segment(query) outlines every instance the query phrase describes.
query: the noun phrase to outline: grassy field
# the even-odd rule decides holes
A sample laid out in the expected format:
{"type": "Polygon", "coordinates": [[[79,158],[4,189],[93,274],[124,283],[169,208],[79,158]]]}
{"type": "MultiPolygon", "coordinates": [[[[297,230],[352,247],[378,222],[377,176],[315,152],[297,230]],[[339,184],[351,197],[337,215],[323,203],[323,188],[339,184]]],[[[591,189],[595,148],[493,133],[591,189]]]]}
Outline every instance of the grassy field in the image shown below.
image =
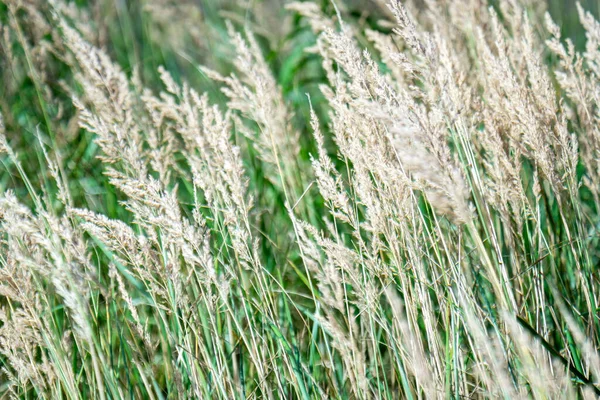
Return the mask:
{"type": "Polygon", "coordinates": [[[319,0],[299,2],[280,0],[0,0],[0,398],[96,399],[261,398],[275,399],[596,398],[600,396],[600,29],[597,1],[473,0],[319,0]]]}

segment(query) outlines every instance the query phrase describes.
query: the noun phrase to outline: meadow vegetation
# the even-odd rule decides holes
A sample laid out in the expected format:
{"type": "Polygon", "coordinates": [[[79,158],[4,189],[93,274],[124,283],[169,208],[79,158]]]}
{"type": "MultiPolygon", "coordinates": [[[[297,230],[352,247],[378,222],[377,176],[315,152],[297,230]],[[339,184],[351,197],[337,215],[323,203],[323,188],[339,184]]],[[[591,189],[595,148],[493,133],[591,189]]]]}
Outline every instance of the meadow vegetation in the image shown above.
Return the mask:
{"type": "Polygon", "coordinates": [[[530,0],[199,1],[191,0],[0,0],[0,398],[95,399],[267,399],[599,398],[600,392],[600,27],[592,5],[530,0]]]}

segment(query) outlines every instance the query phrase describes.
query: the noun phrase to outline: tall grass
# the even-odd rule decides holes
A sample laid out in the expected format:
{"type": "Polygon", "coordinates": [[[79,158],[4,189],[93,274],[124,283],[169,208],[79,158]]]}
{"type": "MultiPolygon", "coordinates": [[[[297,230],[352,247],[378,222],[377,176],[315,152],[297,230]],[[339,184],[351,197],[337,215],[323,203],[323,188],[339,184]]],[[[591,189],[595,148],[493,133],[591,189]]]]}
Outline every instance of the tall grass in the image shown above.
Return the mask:
{"type": "Polygon", "coordinates": [[[353,398],[597,398],[600,394],[600,337],[598,264],[600,259],[600,23],[579,4],[575,7],[585,40],[573,41],[548,13],[546,4],[531,0],[409,1],[205,2],[156,0],[124,1],[2,0],[0,7],[0,115],[0,188],[0,397],[66,399],[177,398],[353,398]]]}

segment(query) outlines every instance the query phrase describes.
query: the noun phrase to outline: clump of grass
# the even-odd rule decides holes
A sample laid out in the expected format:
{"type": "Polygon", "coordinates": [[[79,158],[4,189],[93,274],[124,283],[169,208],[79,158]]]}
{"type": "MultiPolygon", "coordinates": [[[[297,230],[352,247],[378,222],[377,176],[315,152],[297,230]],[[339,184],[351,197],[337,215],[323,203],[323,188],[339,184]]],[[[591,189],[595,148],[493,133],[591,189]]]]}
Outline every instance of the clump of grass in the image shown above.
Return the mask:
{"type": "Polygon", "coordinates": [[[3,1],[0,9],[2,84],[0,131],[0,153],[4,168],[0,180],[0,395],[18,398],[387,398],[596,398],[600,393],[598,282],[600,207],[600,80],[600,23],[580,5],[576,8],[586,36],[585,48],[574,45],[537,1],[426,2],[421,8],[395,0],[380,1],[371,15],[357,12],[355,2],[298,2],[251,8],[239,2],[223,2],[221,13],[206,3],[145,0],[110,6],[111,2],[3,1]]]}

